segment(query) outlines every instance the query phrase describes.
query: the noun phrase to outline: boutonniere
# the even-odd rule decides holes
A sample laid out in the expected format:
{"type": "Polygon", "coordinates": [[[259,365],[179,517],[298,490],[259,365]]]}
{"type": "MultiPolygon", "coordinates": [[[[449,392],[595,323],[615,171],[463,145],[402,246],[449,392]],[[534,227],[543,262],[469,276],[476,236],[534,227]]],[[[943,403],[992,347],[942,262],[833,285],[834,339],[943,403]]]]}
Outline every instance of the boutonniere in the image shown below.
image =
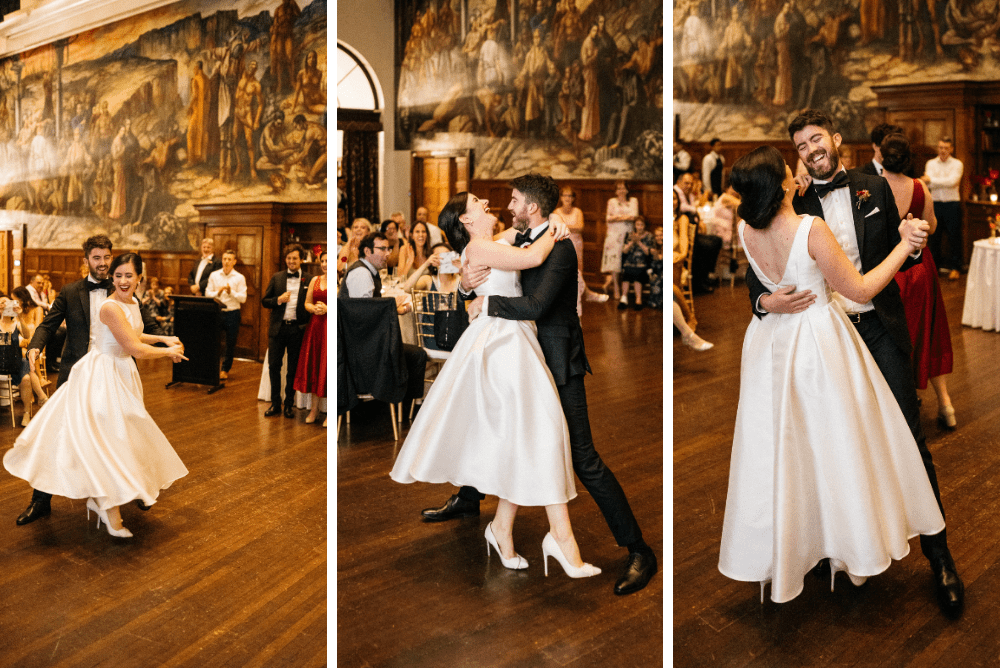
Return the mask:
{"type": "Polygon", "coordinates": [[[862,205],[870,198],[870,192],[866,189],[862,189],[855,192],[858,199],[857,209],[860,210],[862,205]]]}

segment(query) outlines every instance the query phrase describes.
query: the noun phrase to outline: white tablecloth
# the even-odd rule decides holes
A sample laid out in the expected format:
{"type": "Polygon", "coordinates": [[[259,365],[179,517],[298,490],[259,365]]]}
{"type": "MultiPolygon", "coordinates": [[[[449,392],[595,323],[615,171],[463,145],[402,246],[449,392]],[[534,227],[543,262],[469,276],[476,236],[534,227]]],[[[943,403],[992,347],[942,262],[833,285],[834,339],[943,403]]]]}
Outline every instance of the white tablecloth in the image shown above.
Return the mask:
{"type": "Polygon", "coordinates": [[[1000,331],[1000,243],[993,243],[1000,240],[983,239],[975,242],[968,272],[965,298],[961,324],[986,330],[1000,331]]]}
{"type": "MultiPolygon", "coordinates": [[[[258,400],[267,402],[271,401],[270,390],[268,356],[269,352],[266,352],[263,364],[262,375],[258,395],[258,400]]],[[[294,404],[297,409],[311,409],[311,394],[303,394],[297,391],[295,391],[294,404]]],[[[287,363],[287,352],[283,358],[281,374],[282,383],[286,377],[287,363]]],[[[327,413],[327,398],[320,398],[320,412],[327,413]]]]}
{"type": "Polygon", "coordinates": [[[403,291],[396,287],[384,287],[382,291],[382,297],[396,297],[402,295],[411,308],[406,314],[401,314],[398,316],[402,339],[403,343],[417,345],[416,340],[413,309],[412,308],[412,294],[403,291]]]}

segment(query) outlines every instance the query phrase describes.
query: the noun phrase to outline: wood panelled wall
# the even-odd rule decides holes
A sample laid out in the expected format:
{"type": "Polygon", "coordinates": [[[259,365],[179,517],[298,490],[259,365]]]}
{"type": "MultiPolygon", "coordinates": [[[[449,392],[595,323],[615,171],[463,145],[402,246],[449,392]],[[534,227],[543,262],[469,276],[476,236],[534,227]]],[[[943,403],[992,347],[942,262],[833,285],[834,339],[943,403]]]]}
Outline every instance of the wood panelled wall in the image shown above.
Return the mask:
{"type": "MultiPolygon", "coordinates": [[[[25,248],[23,252],[23,271],[20,283],[25,285],[35,274],[46,273],[50,275],[53,286],[57,291],[67,284],[80,279],[83,275],[84,258],[82,249],[49,249],[25,248]]],[[[175,293],[190,294],[187,288],[187,276],[200,258],[200,252],[182,253],[146,250],[139,252],[143,259],[146,277],[155,277],[159,279],[161,289],[171,285],[175,293]]],[[[120,253],[122,249],[115,249],[115,254],[120,253]]]]}
{"type": "MultiPolygon", "coordinates": [[[[571,186],[576,193],[576,205],[583,212],[585,224],[583,233],[584,247],[584,277],[587,283],[593,286],[602,286],[605,278],[600,272],[601,260],[606,229],[605,218],[608,200],[615,196],[615,180],[585,180],[559,181],[560,187],[571,186]]],[[[630,197],[637,198],[640,213],[647,219],[647,229],[652,230],[663,225],[664,207],[663,191],[665,185],[661,182],[627,182],[630,197]]],[[[512,217],[506,206],[510,203],[511,189],[507,180],[472,180],[470,191],[488,200],[491,211],[508,227],[512,224],[512,217]]]]}

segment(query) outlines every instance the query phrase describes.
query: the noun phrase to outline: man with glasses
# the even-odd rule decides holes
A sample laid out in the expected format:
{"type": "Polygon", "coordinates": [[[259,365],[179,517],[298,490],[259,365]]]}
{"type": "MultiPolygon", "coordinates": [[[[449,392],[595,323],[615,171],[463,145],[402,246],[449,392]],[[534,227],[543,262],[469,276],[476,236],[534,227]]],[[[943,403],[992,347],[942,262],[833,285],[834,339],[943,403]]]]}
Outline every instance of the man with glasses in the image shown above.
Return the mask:
{"type": "Polygon", "coordinates": [[[268,355],[271,404],[264,414],[267,418],[282,413],[288,418],[294,418],[294,378],[298,365],[298,359],[304,332],[311,316],[305,309],[305,300],[311,275],[299,270],[306,251],[298,244],[289,244],[284,250],[287,271],[279,271],[271,279],[261,300],[262,306],[271,310],[270,318],[268,355]],[[281,368],[287,351],[287,367],[283,411],[281,388],[281,368]]]}
{"type": "MultiPolygon", "coordinates": [[[[382,232],[373,232],[364,237],[359,245],[359,260],[348,268],[337,297],[358,298],[380,298],[382,288],[379,272],[386,267],[390,251],[389,241],[382,232]]],[[[409,344],[403,344],[403,353],[409,379],[405,401],[423,396],[424,380],[427,358],[426,352],[421,347],[409,344]]],[[[397,295],[396,300],[398,314],[408,313],[412,308],[403,295],[397,295]]]]}

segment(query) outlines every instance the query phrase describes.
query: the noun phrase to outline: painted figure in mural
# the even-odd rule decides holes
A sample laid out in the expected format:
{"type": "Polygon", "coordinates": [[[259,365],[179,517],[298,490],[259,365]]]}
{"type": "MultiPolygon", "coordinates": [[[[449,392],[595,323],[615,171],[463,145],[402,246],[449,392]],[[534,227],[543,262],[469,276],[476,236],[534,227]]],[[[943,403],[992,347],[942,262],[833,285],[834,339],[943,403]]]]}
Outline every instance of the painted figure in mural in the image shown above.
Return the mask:
{"type": "Polygon", "coordinates": [[[725,72],[723,86],[726,98],[738,102],[742,101],[744,97],[745,74],[748,57],[750,56],[753,43],[740,17],[739,7],[733,6],[731,14],[731,19],[724,32],[722,42],[722,50],[725,57],[725,72]]]}
{"type": "Polygon", "coordinates": [[[322,89],[322,72],[317,68],[318,58],[316,50],[311,50],[307,54],[302,68],[297,75],[294,98],[291,109],[295,111],[303,110],[311,113],[320,114],[326,112],[326,96],[322,89]]]}
{"type": "Polygon", "coordinates": [[[270,67],[275,80],[275,93],[282,94],[291,89],[294,78],[295,49],[294,32],[295,21],[299,18],[301,11],[294,0],[282,0],[281,4],[275,9],[273,21],[270,32],[270,67]]]}
{"type": "Polygon", "coordinates": [[[295,116],[292,123],[294,131],[302,133],[302,138],[297,148],[297,152],[285,161],[289,165],[300,165],[305,171],[305,184],[310,185],[319,185],[326,179],[327,145],[327,135],[324,126],[307,120],[302,114],[295,116]]]}
{"type": "Polygon", "coordinates": [[[110,150],[110,146],[115,134],[113,120],[110,113],[107,101],[102,101],[99,108],[95,110],[90,123],[90,151],[91,155],[96,157],[106,155],[110,150]]]}
{"type": "Polygon", "coordinates": [[[239,83],[242,72],[242,61],[245,48],[241,30],[236,29],[230,37],[228,44],[213,51],[213,55],[220,60],[214,76],[218,76],[218,115],[217,120],[220,139],[219,180],[224,183],[231,181],[233,167],[234,129],[233,108],[235,100],[236,87],[239,83]]]}
{"type": "Polygon", "coordinates": [[[550,60],[547,65],[547,76],[544,82],[542,90],[544,99],[544,104],[543,108],[544,114],[543,134],[548,137],[553,135],[560,121],[560,105],[559,98],[562,87],[562,77],[555,62],[550,60]]]}
{"type": "Polygon", "coordinates": [[[595,73],[597,78],[600,114],[599,114],[600,131],[605,133],[616,104],[616,71],[618,64],[618,49],[614,39],[607,33],[605,17],[601,14],[597,20],[598,30],[594,40],[597,50],[595,66],[595,73]]]}
{"type": "Polygon", "coordinates": [[[596,62],[598,53],[596,42],[599,27],[595,24],[591,28],[589,34],[581,46],[580,61],[582,68],[584,84],[584,101],[581,119],[581,127],[578,135],[580,140],[589,141],[600,133],[600,106],[596,62]]]}
{"type": "Polygon", "coordinates": [[[114,179],[113,169],[111,159],[109,155],[103,155],[100,159],[93,184],[93,199],[94,201],[93,212],[99,216],[104,216],[108,213],[112,196],[112,190],[114,179]]]}
{"type": "Polygon", "coordinates": [[[788,16],[791,8],[791,2],[786,2],[776,20],[774,26],[775,43],[777,54],[777,72],[774,95],[772,102],[775,106],[785,106],[792,97],[792,67],[789,43],[790,20],[788,16]]]}
{"type": "Polygon", "coordinates": [[[284,161],[296,153],[295,148],[288,143],[286,136],[284,121],[285,117],[284,112],[276,111],[272,120],[266,124],[261,134],[260,145],[261,156],[257,162],[257,169],[263,171],[269,171],[283,168],[284,161]]]}
{"type": "Polygon", "coordinates": [[[140,199],[137,195],[141,190],[141,178],[138,168],[141,149],[138,139],[132,129],[132,118],[126,118],[123,122],[125,132],[123,138],[124,150],[123,161],[125,180],[125,199],[128,205],[127,212],[129,220],[133,220],[137,217],[140,199]]]}
{"type": "Polygon", "coordinates": [[[116,220],[123,217],[127,209],[126,199],[127,195],[126,172],[126,129],[123,124],[112,142],[110,151],[111,163],[113,173],[112,192],[108,214],[109,218],[116,220]]]}
{"type": "Polygon", "coordinates": [[[62,167],[62,171],[67,180],[66,197],[67,209],[73,213],[81,213],[87,205],[86,199],[89,192],[85,181],[93,177],[94,165],[83,141],[83,126],[77,126],[74,130],[73,140],[69,147],[62,167]]]}
{"type": "Polygon", "coordinates": [[[948,29],[941,39],[941,43],[949,45],[981,44],[986,38],[1000,30],[1000,0],[949,0],[945,13],[946,22],[948,29]]]}
{"type": "Polygon", "coordinates": [[[563,69],[568,68],[577,57],[585,34],[583,20],[574,0],[562,0],[559,6],[563,8],[561,15],[558,8],[556,14],[553,41],[553,57],[563,69]]]}
{"type": "Polygon", "coordinates": [[[82,102],[76,102],[75,107],[76,113],[71,120],[70,127],[74,133],[78,128],[81,132],[81,137],[84,141],[87,139],[89,131],[89,121],[92,115],[86,111],[82,102]]]}
{"type": "MultiPolygon", "coordinates": [[[[252,180],[257,178],[256,163],[253,141],[253,133],[258,129],[263,107],[263,100],[260,83],[256,79],[257,61],[251,61],[245,69],[236,91],[234,104],[235,134],[238,142],[240,135],[245,139],[246,147],[249,157],[249,169],[252,180]]],[[[239,154],[234,150],[237,166],[234,174],[242,172],[242,161],[239,154]]]]}
{"type": "Polygon", "coordinates": [[[209,115],[209,104],[210,100],[209,81],[203,70],[203,61],[196,61],[190,84],[190,99],[187,111],[188,126],[187,131],[187,168],[203,163],[208,157],[209,136],[208,127],[210,122],[209,115]]]}
{"type": "Polygon", "coordinates": [[[860,16],[859,24],[861,31],[861,36],[860,45],[864,46],[873,41],[882,39],[885,34],[885,21],[886,17],[885,4],[885,0],[860,0],[860,4],[858,9],[860,16]]]}
{"type": "Polygon", "coordinates": [[[549,56],[542,44],[542,33],[540,29],[536,29],[533,33],[533,44],[526,56],[524,64],[515,81],[515,86],[520,92],[520,97],[524,102],[524,114],[525,130],[532,136],[537,136],[543,121],[544,94],[543,89],[548,72],[549,56]]]}

